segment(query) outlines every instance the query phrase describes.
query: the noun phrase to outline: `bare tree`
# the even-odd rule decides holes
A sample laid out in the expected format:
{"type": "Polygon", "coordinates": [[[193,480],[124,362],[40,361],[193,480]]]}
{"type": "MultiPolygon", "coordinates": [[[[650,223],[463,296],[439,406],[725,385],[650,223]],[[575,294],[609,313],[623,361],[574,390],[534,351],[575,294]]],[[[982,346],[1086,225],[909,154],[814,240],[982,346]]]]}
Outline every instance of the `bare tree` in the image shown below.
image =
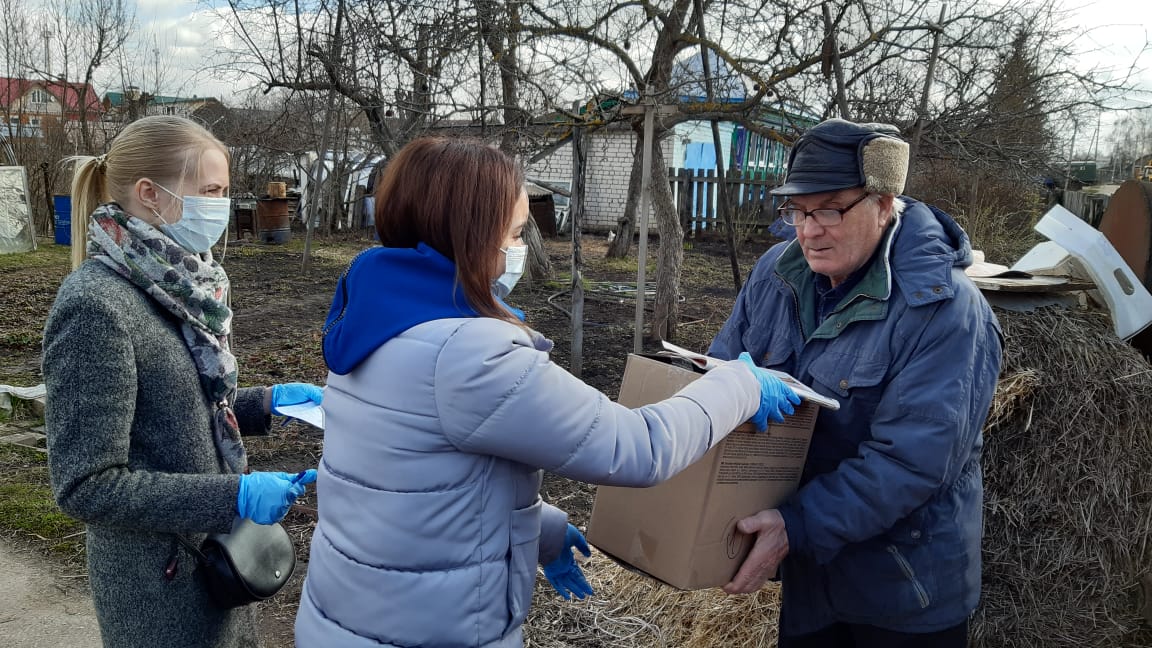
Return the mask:
{"type": "Polygon", "coordinates": [[[244,51],[227,53],[239,68],[255,76],[266,89],[280,88],[306,92],[336,91],[362,110],[377,147],[388,156],[394,155],[407,141],[450,119],[499,109],[514,122],[520,122],[518,96],[515,30],[509,31],[516,17],[502,10],[504,2],[451,0],[319,0],[295,3],[293,13],[285,13],[276,0],[229,0],[230,22],[245,45],[244,51]],[[503,79],[501,100],[487,106],[476,101],[480,59],[493,59],[503,79]],[[476,44],[483,43],[488,55],[478,58],[476,44]]]}
{"type": "MultiPolygon", "coordinates": [[[[796,105],[809,94],[804,84],[799,93],[792,85],[799,76],[824,66],[829,55],[824,44],[830,28],[860,20],[867,29],[842,35],[841,60],[869,52],[893,32],[924,30],[927,22],[920,19],[921,3],[881,7],[855,2],[841,3],[826,21],[820,6],[795,5],[789,2],[702,2],[702,19],[713,23],[704,33],[720,35],[715,39],[702,39],[691,0],[669,0],[665,2],[603,2],[590,7],[581,2],[531,3],[523,21],[539,52],[554,51],[556,40],[577,41],[590,49],[590,59],[616,63],[624,77],[615,97],[673,107],[663,112],[655,130],[651,191],[661,244],[657,273],[657,295],[651,335],[671,339],[675,334],[683,232],[677,217],[660,143],[678,123],[694,120],[726,120],[740,123],[751,131],[780,136],[760,122],[762,111],[785,104],[796,105]],[[737,87],[742,91],[726,93],[725,101],[706,101],[702,74],[676,74],[692,66],[676,66],[688,48],[717,58],[714,82],[720,87],[737,87]]],[[[630,248],[635,220],[635,199],[629,197],[610,256],[624,256],[630,248]]],[[[562,49],[550,56],[563,64],[575,49],[562,49]]],[[[622,118],[608,110],[598,119],[602,125],[622,118]]],[[[588,88],[604,90],[602,80],[584,77],[588,88]]],[[[632,168],[632,188],[638,187],[639,161],[632,168]]],[[[631,119],[637,139],[642,139],[640,118],[631,119]]],[[[571,66],[576,77],[578,67],[588,68],[588,57],[571,66]]]]}
{"type": "Polygon", "coordinates": [[[93,120],[100,107],[91,103],[86,92],[92,87],[97,71],[116,56],[131,35],[135,19],[133,11],[123,0],[47,0],[47,15],[53,35],[59,45],[62,61],[60,70],[40,70],[47,79],[51,73],[62,79],[75,78],[80,88],[77,100],[77,122],[81,147],[84,152],[95,152],[104,143],[96,141],[93,120]]]}

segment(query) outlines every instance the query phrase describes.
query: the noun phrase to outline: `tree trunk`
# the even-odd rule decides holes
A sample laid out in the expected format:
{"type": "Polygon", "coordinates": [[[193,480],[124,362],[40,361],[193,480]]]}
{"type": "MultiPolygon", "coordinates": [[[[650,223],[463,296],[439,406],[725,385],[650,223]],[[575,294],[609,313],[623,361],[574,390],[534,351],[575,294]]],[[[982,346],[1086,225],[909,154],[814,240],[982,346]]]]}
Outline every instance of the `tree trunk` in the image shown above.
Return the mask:
{"type": "Polygon", "coordinates": [[[637,145],[635,149],[624,213],[617,220],[618,228],[616,237],[610,244],[606,254],[606,258],[626,258],[630,252],[638,221],[636,214],[642,189],[641,185],[642,179],[642,133],[637,131],[637,145]]]}
{"type": "Polygon", "coordinates": [[[652,338],[675,341],[679,315],[680,276],[683,262],[683,231],[678,217],[660,144],[660,136],[655,136],[653,144],[651,178],[651,202],[656,215],[660,243],[656,273],[657,281],[654,311],[650,329],[652,338]]]}
{"type": "Polygon", "coordinates": [[[552,273],[551,263],[541,235],[534,218],[530,216],[524,226],[523,237],[528,253],[526,272],[529,280],[534,281],[550,278],[552,273]]]}

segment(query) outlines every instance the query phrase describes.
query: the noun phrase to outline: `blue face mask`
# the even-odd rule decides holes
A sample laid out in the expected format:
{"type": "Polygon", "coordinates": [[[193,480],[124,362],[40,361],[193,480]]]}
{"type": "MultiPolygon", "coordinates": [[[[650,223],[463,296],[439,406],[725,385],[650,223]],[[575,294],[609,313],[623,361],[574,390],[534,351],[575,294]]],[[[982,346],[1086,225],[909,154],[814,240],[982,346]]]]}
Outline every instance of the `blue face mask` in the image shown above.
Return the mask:
{"type": "Polygon", "coordinates": [[[161,185],[156,185],[182,202],[182,216],[180,220],[169,225],[157,211],[153,210],[155,214],[162,222],[160,230],[181,246],[192,253],[203,253],[209,251],[227,229],[230,215],[230,199],[225,197],[220,198],[199,196],[187,196],[181,197],[161,185]]]}

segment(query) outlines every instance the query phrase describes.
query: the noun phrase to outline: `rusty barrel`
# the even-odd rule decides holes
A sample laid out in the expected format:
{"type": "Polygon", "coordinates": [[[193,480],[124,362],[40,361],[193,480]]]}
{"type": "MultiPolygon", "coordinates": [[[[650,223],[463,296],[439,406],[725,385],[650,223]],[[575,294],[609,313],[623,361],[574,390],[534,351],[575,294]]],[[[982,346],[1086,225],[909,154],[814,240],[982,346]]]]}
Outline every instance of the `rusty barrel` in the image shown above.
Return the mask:
{"type": "Polygon", "coordinates": [[[267,244],[282,244],[288,242],[291,238],[291,233],[288,200],[284,198],[265,198],[257,201],[256,212],[256,238],[267,244]]]}
{"type": "MultiPolygon", "coordinates": [[[[1112,195],[1100,221],[1099,229],[1146,288],[1152,291],[1152,182],[1129,180],[1121,184],[1112,195]]],[[[1152,359],[1152,326],[1133,337],[1129,342],[1152,359]]]]}

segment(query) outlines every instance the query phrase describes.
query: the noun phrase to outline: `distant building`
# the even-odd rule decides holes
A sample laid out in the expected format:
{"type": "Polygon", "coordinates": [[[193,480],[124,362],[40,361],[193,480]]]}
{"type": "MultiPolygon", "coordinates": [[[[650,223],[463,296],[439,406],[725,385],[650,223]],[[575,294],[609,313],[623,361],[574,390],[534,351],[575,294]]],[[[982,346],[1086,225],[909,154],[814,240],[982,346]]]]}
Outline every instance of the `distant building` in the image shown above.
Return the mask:
{"type": "Polygon", "coordinates": [[[198,110],[214,104],[219,104],[218,100],[212,97],[198,97],[194,95],[190,98],[186,97],[158,95],[142,92],[136,87],[130,86],[123,92],[106,92],[101,103],[105,111],[111,116],[130,116],[139,117],[157,115],[172,115],[189,117],[198,110]]]}
{"type": "Polygon", "coordinates": [[[84,121],[93,122],[101,119],[103,110],[97,94],[90,84],[69,82],[63,79],[51,80],[0,77],[0,134],[9,137],[40,137],[46,120],[55,120],[62,123],[84,121]]]}

